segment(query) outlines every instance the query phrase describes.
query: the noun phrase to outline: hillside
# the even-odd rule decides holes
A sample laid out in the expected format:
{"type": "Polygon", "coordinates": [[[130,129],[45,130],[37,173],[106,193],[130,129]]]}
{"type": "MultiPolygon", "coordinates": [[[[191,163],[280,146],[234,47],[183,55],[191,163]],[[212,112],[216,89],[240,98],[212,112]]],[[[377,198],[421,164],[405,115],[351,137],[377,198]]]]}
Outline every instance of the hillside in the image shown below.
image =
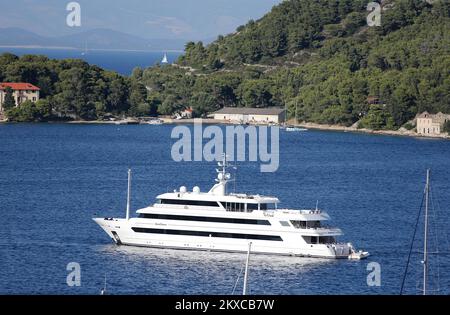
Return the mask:
{"type": "MultiPolygon", "coordinates": [[[[9,112],[15,120],[85,119],[99,119],[111,112],[118,115],[148,115],[154,113],[169,115],[187,107],[192,107],[196,116],[203,116],[224,106],[267,107],[274,106],[287,107],[290,118],[313,123],[349,126],[358,122],[359,126],[371,129],[397,129],[402,126],[412,128],[407,122],[423,111],[450,113],[450,0],[435,0],[432,5],[423,0],[383,0],[382,23],[380,27],[367,27],[366,0],[291,0],[282,2],[259,20],[249,22],[228,36],[219,36],[217,40],[206,46],[201,43],[188,42],[185,47],[185,54],[174,64],[134,70],[131,77],[124,77],[78,60],[55,61],[41,56],[17,56],[6,54],[0,56],[0,81],[14,81],[29,82],[41,87],[44,100],[36,109],[31,105],[9,112]],[[367,99],[378,100],[371,103],[367,99]]],[[[32,34],[23,34],[30,40],[32,34]]]]}
{"type": "Polygon", "coordinates": [[[321,123],[350,125],[361,119],[361,126],[377,129],[394,129],[403,125],[419,112],[426,110],[433,112],[442,111],[450,114],[450,0],[438,0],[431,4],[422,0],[401,0],[383,1],[382,23],[381,27],[367,27],[367,1],[335,0],[291,0],[283,2],[259,20],[250,22],[238,28],[235,33],[225,36],[219,36],[217,40],[205,47],[202,43],[187,43],[185,53],[174,66],[148,68],[137,76],[151,91],[149,97],[158,107],[159,113],[168,114],[187,106],[192,106],[198,116],[225,106],[288,106],[290,117],[296,112],[299,120],[321,123]],[[369,105],[366,99],[370,96],[378,97],[383,105],[369,105]]]}
{"type": "Polygon", "coordinates": [[[111,71],[107,71],[78,59],[52,60],[45,56],[27,55],[19,57],[9,53],[5,53],[0,56],[0,82],[26,82],[39,86],[41,99],[34,103],[27,101],[23,103],[18,107],[14,107],[14,102],[3,105],[6,115],[10,121],[41,121],[64,120],[92,120],[101,119],[106,115],[148,115],[152,110],[149,105],[145,103],[146,95],[146,87],[128,77],[123,76],[111,71]]]}

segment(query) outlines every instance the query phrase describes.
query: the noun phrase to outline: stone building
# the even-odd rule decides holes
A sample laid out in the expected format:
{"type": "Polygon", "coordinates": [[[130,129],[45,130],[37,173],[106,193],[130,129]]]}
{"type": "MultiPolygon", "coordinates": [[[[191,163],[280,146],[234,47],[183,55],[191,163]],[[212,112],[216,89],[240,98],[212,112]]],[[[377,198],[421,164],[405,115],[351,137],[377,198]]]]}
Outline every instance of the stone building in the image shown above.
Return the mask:
{"type": "Polygon", "coordinates": [[[417,133],[424,135],[440,135],[443,131],[444,124],[450,121],[450,115],[439,112],[438,114],[431,114],[427,112],[424,112],[417,117],[416,127],[417,129],[417,133]]]}

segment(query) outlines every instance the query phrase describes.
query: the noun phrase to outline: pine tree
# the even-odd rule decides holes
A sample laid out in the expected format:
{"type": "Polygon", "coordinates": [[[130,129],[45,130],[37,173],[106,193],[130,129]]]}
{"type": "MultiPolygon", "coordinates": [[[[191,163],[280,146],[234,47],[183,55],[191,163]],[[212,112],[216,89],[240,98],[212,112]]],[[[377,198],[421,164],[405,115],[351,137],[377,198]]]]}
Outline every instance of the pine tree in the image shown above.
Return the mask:
{"type": "Polygon", "coordinates": [[[13,94],[13,90],[9,87],[8,86],[5,90],[5,97],[3,105],[3,108],[6,110],[13,108],[16,105],[15,100],[13,94]]]}

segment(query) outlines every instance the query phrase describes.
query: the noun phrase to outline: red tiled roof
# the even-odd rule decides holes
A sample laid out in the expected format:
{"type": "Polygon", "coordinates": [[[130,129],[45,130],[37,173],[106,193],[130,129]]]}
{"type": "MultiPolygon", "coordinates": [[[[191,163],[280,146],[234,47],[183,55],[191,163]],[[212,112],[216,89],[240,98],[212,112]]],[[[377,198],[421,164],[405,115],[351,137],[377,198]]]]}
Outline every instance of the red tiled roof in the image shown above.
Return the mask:
{"type": "Polygon", "coordinates": [[[29,83],[0,83],[0,90],[4,90],[8,87],[9,87],[14,90],[27,90],[38,91],[41,89],[29,83]]]}

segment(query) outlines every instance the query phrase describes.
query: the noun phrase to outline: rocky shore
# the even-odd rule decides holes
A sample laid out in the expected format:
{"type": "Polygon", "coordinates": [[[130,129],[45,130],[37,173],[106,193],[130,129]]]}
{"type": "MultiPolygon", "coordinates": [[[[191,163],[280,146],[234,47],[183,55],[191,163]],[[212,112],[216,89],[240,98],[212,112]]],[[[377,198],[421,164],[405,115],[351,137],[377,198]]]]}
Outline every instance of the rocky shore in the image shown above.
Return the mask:
{"type": "MultiPolygon", "coordinates": [[[[305,123],[291,124],[291,125],[303,128],[319,130],[323,130],[343,132],[349,132],[396,136],[405,136],[418,138],[439,139],[445,139],[450,140],[450,134],[444,133],[437,135],[421,135],[412,130],[408,130],[404,128],[400,128],[399,130],[375,130],[362,128],[358,128],[354,126],[349,127],[338,125],[331,125],[303,122],[305,123]]],[[[175,119],[163,117],[160,117],[164,124],[190,124],[194,123],[195,119],[175,119]]],[[[119,121],[106,121],[98,120],[96,121],[69,121],[63,123],[76,124],[118,124],[119,121]]],[[[218,120],[208,118],[206,119],[202,119],[202,124],[237,124],[228,121],[218,120]]],[[[4,123],[7,121],[0,121],[0,123],[4,123]]]]}
{"type": "Polygon", "coordinates": [[[304,128],[310,129],[325,130],[347,132],[365,133],[382,135],[401,136],[406,136],[420,138],[448,139],[450,139],[450,136],[446,133],[438,135],[423,135],[419,134],[412,130],[409,130],[402,128],[398,130],[376,130],[361,128],[361,129],[354,127],[348,127],[337,125],[330,125],[311,123],[301,123],[297,126],[304,128]]]}

